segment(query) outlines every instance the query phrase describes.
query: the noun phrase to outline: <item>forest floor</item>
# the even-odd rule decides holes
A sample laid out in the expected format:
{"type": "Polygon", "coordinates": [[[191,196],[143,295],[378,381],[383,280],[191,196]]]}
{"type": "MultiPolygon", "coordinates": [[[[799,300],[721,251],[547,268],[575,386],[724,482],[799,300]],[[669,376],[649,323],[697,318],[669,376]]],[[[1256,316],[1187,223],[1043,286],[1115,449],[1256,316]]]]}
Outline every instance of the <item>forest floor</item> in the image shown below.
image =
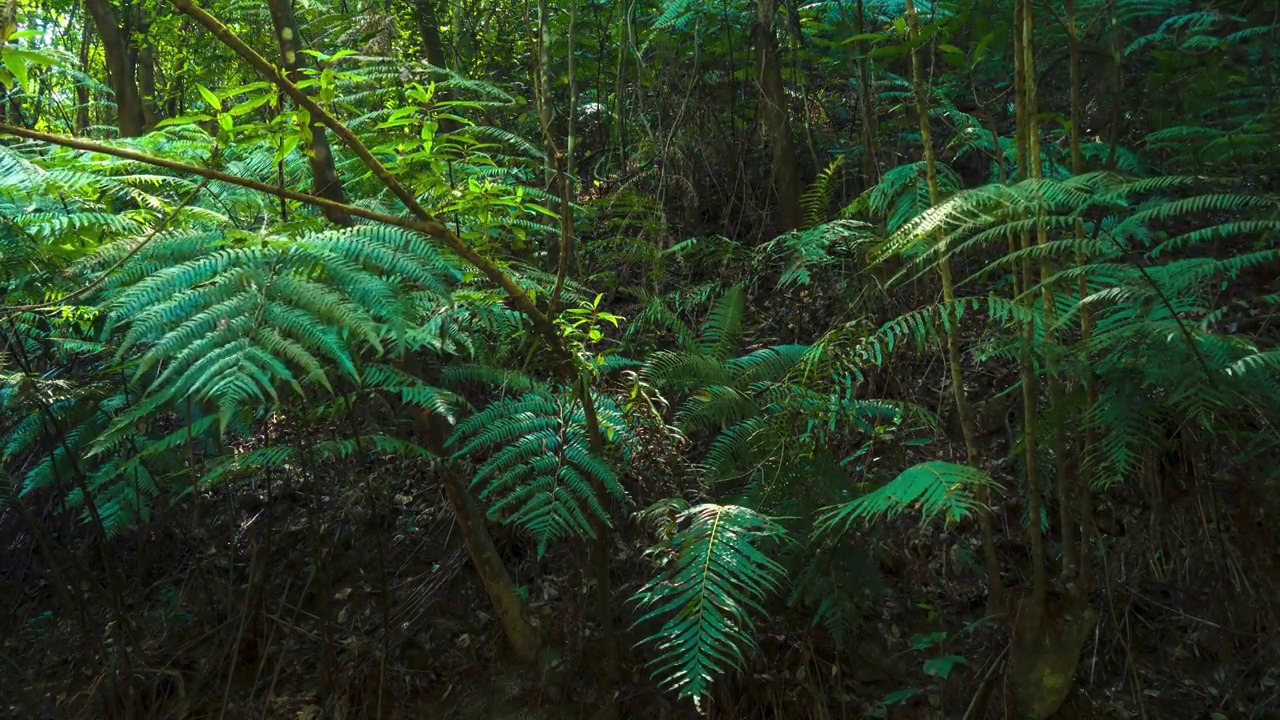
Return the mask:
{"type": "MultiPolygon", "coordinates": [[[[387,503],[375,522],[364,489],[317,478],[268,493],[267,487],[223,491],[201,498],[198,519],[189,503],[152,527],[174,529],[118,538],[109,549],[124,578],[121,601],[131,625],[131,662],[137,689],[129,700],[101,669],[118,660],[116,625],[102,588],[82,587],[87,621],[101,623],[102,644],[86,642],[79,617],[41,615],[51,593],[39,554],[12,555],[4,564],[4,583],[14,592],[9,633],[0,649],[18,675],[9,677],[9,718],[94,718],[104,702],[132,702],[136,718],[493,718],[592,718],[604,706],[627,718],[697,718],[694,707],[654,688],[640,650],[627,651],[623,679],[612,699],[599,696],[589,585],[583,583],[580,550],[554,549],[539,562],[526,541],[499,532],[499,546],[558,657],[542,674],[514,665],[437,486],[413,466],[389,465],[367,469],[387,503]]],[[[723,685],[708,714],[728,718],[962,718],[987,675],[991,698],[984,717],[1014,718],[999,666],[1009,641],[1006,631],[981,619],[986,599],[977,575],[955,559],[951,536],[911,531],[892,538],[905,561],[883,569],[887,590],[855,636],[839,650],[816,631],[801,636],[758,627],[761,652],[747,672],[723,685]]],[[[1128,567],[1132,579],[1112,578],[1112,603],[1097,603],[1102,619],[1082,655],[1075,688],[1059,718],[1280,718],[1280,649],[1259,612],[1251,615],[1230,583],[1189,596],[1128,567]]],[[[649,575],[641,532],[618,532],[614,547],[615,598],[628,597],[649,575]]],[[[620,601],[614,605],[623,649],[631,648],[645,634],[627,627],[632,609],[620,601]]],[[[1211,568],[1217,549],[1187,543],[1180,562],[1188,569],[1195,552],[1211,568]]],[[[1002,548],[1013,566],[1022,547],[1013,525],[1002,548]]],[[[1125,536],[1110,537],[1112,551],[1123,555],[1125,536]]],[[[1015,523],[1021,508],[1009,506],[1004,520],[1015,523]]],[[[30,547],[20,536],[9,547],[30,547]]]]}

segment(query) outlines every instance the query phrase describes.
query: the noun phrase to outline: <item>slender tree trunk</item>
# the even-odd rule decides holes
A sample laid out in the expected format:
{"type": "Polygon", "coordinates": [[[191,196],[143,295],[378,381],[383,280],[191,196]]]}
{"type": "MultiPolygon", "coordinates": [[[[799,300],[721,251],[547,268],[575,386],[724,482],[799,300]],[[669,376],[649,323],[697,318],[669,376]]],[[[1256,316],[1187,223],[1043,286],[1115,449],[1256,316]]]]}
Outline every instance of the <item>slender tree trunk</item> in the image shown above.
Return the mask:
{"type": "MultiPolygon", "coordinates": [[[[627,63],[625,62],[629,47],[627,31],[623,29],[620,33],[615,79],[614,101],[615,107],[614,112],[615,132],[619,155],[618,162],[619,173],[625,173],[628,160],[628,141],[625,109],[626,69],[627,63]]],[[[634,10],[635,5],[634,0],[628,4],[623,19],[625,25],[629,26],[629,20],[634,10]]]]}
{"type": "MultiPolygon", "coordinates": [[[[1049,424],[1059,505],[1060,535],[1063,559],[1062,574],[1063,578],[1075,578],[1078,566],[1077,534],[1075,527],[1074,486],[1067,463],[1066,436],[1062,414],[1065,410],[1065,400],[1058,368],[1058,343],[1053,328],[1056,315],[1056,294],[1052,285],[1046,281],[1053,275],[1047,254],[1042,254],[1039,260],[1042,305],[1046,329],[1042,346],[1045,350],[1046,384],[1050,402],[1049,424]]],[[[1027,2],[1025,7],[1024,46],[1028,118],[1034,119],[1038,114],[1038,82],[1034,51],[1034,22],[1031,3],[1027,2]]],[[[1028,149],[1031,161],[1031,179],[1039,180],[1043,178],[1043,165],[1040,159],[1040,136],[1038,124],[1032,121],[1028,127],[1028,149]]],[[[1041,247],[1049,244],[1042,206],[1037,211],[1036,244],[1041,247]]]]}
{"type": "MultiPolygon", "coordinates": [[[[874,76],[868,59],[865,41],[859,41],[854,45],[858,55],[857,64],[860,100],[860,108],[862,116],[863,167],[865,179],[868,187],[873,186],[879,182],[880,173],[875,153],[877,130],[877,118],[875,106],[874,76]]],[[[865,32],[865,14],[863,0],[856,0],[855,33],[860,36],[865,32]]]]}
{"type": "MultiPolygon", "coordinates": [[[[304,56],[291,0],[267,0],[280,55],[288,77],[294,84],[303,79],[304,56]]],[[[313,194],[338,202],[345,202],[342,183],[337,173],[335,162],[324,125],[312,117],[310,150],[308,157],[313,177],[313,194]]],[[[336,224],[345,226],[351,224],[351,219],[347,214],[332,208],[323,208],[325,218],[336,224]]]]}
{"type": "Polygon", "coordinates": [[[1120,26],[1113,7],[1107,21],[1110,27],[1108,45],[1112,60],[1112,75],[1111,80],[1112,90],[1111,105],[1112,113],[1110,121],[1106,167],[1111,170],[1115,169],[1117,150],[1121,134],[1126,103],[1122,96],[1124,91],[1123,58],[1121,46],[1120,26]]]}
{"type": "MultiPolygon", "coordinates": [[[[448,501],[454,513],[470,559],[501,623],[513,651],[521,662],[532,663],[538,661],[542,643],[539,633],[526,617],[524,604],[494,544],[483,514],[462,477],[448,460],[442,460],[436,467],[448,501]]],[[[410,408],[421,444],[440,458],[448,457],[438,419],[427,411],[420,408],[410,408]]]]}
{"type": "MultiPolygon", "coordinates": [[[[576,58],[575,47],[578,12],[578,0],[571,0],[569,22],[566,40],[567,71],[569,90],[566,139],[566,162],[565,169],[571,183],[576,183],[575,170],[575,156],[577,140],[576,133],[576,118],[578,111],[578,81],[576,73],[576,58]]],[[[575,188],[576,184],[570,187],[575,188]]]]}
{"type": "MultiPolygon", "coordinates": [[[[1047,580],[1041,523],[1042,511],[1038,465],[1037,411],[1038,387],[1033,361],[1034,324],[1028,320],[1024,328],[1024,346],[1020,358],[1024,420],[1024,443],[1026,469],[1028,524],[1031,543],[1032,585],[1032,607],[1042,612],[1047,594],[1047,580]]],[[[1034,124],[1033,88],[1029,86],[1034,80],[1031,9],[1029,0],[1018,0],[1015,11],[1018,15],[1018,26],[1016,54],[1020,59],[1021,83],[1017,100],[1021,107],[1019,114],[1023,124],[1018,134],[1023,158],[1021,163],[1031,177],[1039,176],[1041,163],[1038,151],[1037,130],[1034,124]]],[[[1027,253],[1022,260],[1023,290],[1030,291],[1034,282],[1031,257],[1027,253]]],[[[1023,232],[1022,249],[1029,249],[1031,245],[1030,232],[1023,232]]],[[[1028,291],[1026,302],[1029,310],[1034,306],[1034,300],[1028,291]]]]}
{"type": "MultiPolygon", "coordinates": [[[[1081,64],[1082,58],[1079,30],[1076,23],[1075,0],[1063,0],[1068,42],[1070,69],[1070,95],[1071,111],[1070,153],[1072,173],[1077,176],[1085,172],[1081,145],[1083,113],[1081,64]]],[[[1075,587],[1076,593],[1084,597],[1092,588],[1091,561],[1092,500],[1089,479],[1091,473],[1088,464],[1092,446],[1092,434],[1087,427],[1082,435],[1083,447],[1077,467],[1076,487],[1079,528],[1081,533],[1078,575],[1075,587]]],[[[1091,366],[1086,365],[1085,374],[1086,408],[1091,408],[1098,402],[1097,382],[1091,366]]],[[[1092,327],[1090,309],[1084,305],[1080,312],[1080,343],[1087,348],[1091,335],[1092,327]]],[[[1082,272],[1078,281],[1078,292],[1081,299],[1088,296],[1088,276],[1082,272]]],[[[1074,224],[1075,236],[1079,242],[1085,238],[1083,219],[1077,218],[1074,224]]],[[[1083,249],[1077,249],[1076,266],[1083,267],[1087,261],[1083,249]]]]}
{"type": "MultiPolygon", "coordinates": [[[[436,0],[419,0],[416,4],[419,28],[423,43],[423,56],[430,65],[446,70],[449,66],[444,49],[440,29],[436,4],[436,0]]],[[[438,122],[438,131],[442,134],[453,132],[456,128],[456,121],[449,118],[441,118],[438,122]]],[[[438,89],[436,97],[440,100],[445,100],[449,97],[445,91],[438,89]]]]}
{"type": "Polygon", "coordinates": [[[567,67],[569,90],[565,155],[562,195],[562,272],[569,272],[569,267],[576,267],[578,275],[581,275],[582,262],[576,247],[576,238],[575,218],[569,201],[577,196],[577,184],[575,156],[577,143],[578,83],[576,72],[575,45],[578,13],[578,0],[572,0],[570,7],[570,17],[567,35],[567,67]]]}
{"type": "Polygon", "coordinates": [[[141,95],[141,105],[143,113],[145,126],[152,129],[160,119],[159,107],[156,102],[155,64],[153,51],[151,45],[147,42],[138,51],[136,65],[139,88],[141,95]]]}
{"type": "MultiPolygon", "coordinates": [[[[981,459],[963,377],[962,363],[956,319],[954,314],[946,324],[947,357],[956,408],[959,417],[965,444],[968,464],[980,467],[981,459]]],[[[912,81],[921,134],[928,189],[931,207],[940,203],[936,163],[929,124],[929,103],[923,78],[922,61],[918,48],[912,52],[912,81]]],[[[990,508],[991,500],[989,489],[981,486],[977,493],[982,507],[979,511],[985,569],[989,586],[988,613],[992,615],[1002,614],[1004,605],[1003,588],[994,541],[994,532],[990,508]]],[[[944,254],[938,264],[944,302],[949,308],[955,301],[954,284],[950,259],[944,254]]],[[[906,0],[905,5],[910,35],[913,39],[919,37],[919,22],[913,0],[906,0]]]]}
{"type": "MultiPolygon", "coordinates": [[[[602,658],[601,675],[603,679],[601,686],[602,694],[606,697],[610,697],[619,678],[618,648],[613,619],[609,565],[610,533],[609,524],[593,513],[590,520],[595,535],[591,551],[592,571],[596,579],[597,608],[598,620],[601,626],[602,658]]],[[[599,421],[591,391],[591,384],[585,370],[579,369],[578,381],[590,447],[597,457],[603,458],[605,451],[599,421]]],[[[593,490],[603,505],[608,501],[608,490],[596,480],[593,484],[593,490]]],[[[613,717],[616,713],[615,706],[611,703],[604,716],[613,717]]]]}
{"type": "MultiPolygon", "coordinates": [[[[91,125],[90,114],[90,94],[88,86],[82,81],[77,81],[75,89],[76,97],[75,122],[75,135],[85,135],[91,125]]],[[[87,14],[83,20],[79,60],[81,68],[87,68],[92,38],[92,23],[91,19],[87,14]]]]}
{"type": "Polygon", "coordinates": [[[117,105],[118,128],[122,137],[133,137],[141,135],[145,129],[145,119],[135,73],[135,65],[130,47],[130,33],[128,27],[123,25],[110,0],[85,0],[87,9],[95,24],[98,34],[102,41],[108,74],[108,85],[112,88],[117,105]]]}
{"type": "Polygon", "coordinates": [[[779,232],[785,232],[800,228],[804,220],[800,201],[801,191],[799,174],[787,111],[787,104],[773,26],[777,0],[757,0],[757,15],[754,32],[757,55],[756,64],[756,80],[758,85],[761,129],[772,155],[773,186],[779,203],[779,232]]]}
{"type": "Polygon", "coordinates": [[[555,158],[556,150],[552,132],[552,126],[554,119],[554,110],[551,93],[550,46],[549,12],[547,0],[538,0],[537,9],[536,90],[536,99],[545,156],[544,170],[546,189],[550,190],[553,186],[556,171],[555,158]]]}
{"type": "Polygon", "coordinates": [[[417,13],[419,30],[422,37],[423,47],[423,55],[429,64],[439,68],[447,68],[448,64],[446,59],[439,27],[438,15],[436,5],[436,0],[418,0],[415,6],[417,13]]]}

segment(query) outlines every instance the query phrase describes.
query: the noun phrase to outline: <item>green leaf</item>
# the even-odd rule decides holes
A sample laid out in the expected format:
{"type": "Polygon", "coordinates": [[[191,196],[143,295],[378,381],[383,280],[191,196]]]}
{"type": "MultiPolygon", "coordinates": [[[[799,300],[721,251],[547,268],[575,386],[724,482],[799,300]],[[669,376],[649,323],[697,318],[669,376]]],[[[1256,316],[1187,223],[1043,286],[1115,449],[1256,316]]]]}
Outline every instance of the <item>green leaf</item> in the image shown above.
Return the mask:
{"type": "Polygon", "coordinates": [[[828,507],[821,511],[815,525],[815,538],[824,534],[844,532],[853,522],[861,520],[869,523],[898,516],[912,508],[919,509],[923,525],[939,515],[944,515],[948,523],[958,521],[980,507],[973,492],[981,486],[993,487],[997,484],[982,471],[972,467],[943,461],[930,461],[909,468],[888,483],[848,503],[828,507]]]}
{"type": "Polygon", "coordinates": [[[300,136],[296,134],[289,134],[283,138],[280,146],[275,153],[274,159],[277,163],[285,159],[295,150],[300,141],[300,136]]]}
{"type": "Polygon", "coordinates": [[[6,49],[3,53],[3,65],[12,75],[19,88],[25,91],[28,81],[28,75],[26,65],[23,59],[15,52],[10,51],[6,49]]]}
{"type": "Polygon", "coordinates": [[[204,114],[195,114],[191,115],[185,115],[163,119],[156,124],[156,128],[160,128],[172,126],[176,126],[191,125],[212,120],[212,116],[204,114]]]}
{"type": "Polygon", "coordinates": [[[210,90],[203,85],[197,83],[196,88],[207,104],[215,111],[221,111],[222,107],[222,102],[215,93],[210,90]]]}
{"type": "Polygon", "coordinates": [[[842,44],[846,44],[860,42],[864,41],[877,42],[888,39],[892,36],[884,33],[862,33],[850,37],[842,41],[842,44]]]}
{"type": "Polygon", "coordinates": [[[249,99],[243,102],[237,104],[228,109],[227,114],[236,117],[242,116],[267,103],[272,100],[274,96],[270,94],[264,94],[249,99]]]}
{"type": "Polygon", "coordinates": [[[934,677],[947,678],[954,667],[959,664],[966,664],[967,660],[964,657],[955,655],[948,655],[931,659],[925,662],[923,666],[924,674],[934,677]]]}
{"type": "Polygon", "coordinates": [[[869,56],[876,59],[895,58],[905,56],[911,51],[908,46],[899,44],[890,46],[880,47],[870,51],[869,56]]]}
{"type": "Polygon", "coordinates": [[[881,701],[885,705],[901,704],[920,694],[921,690],[914,688],[906,688],[891,692],[881,701]]]}
{"type": "Polygon", "coordinates": [[[4,54],[13,56],[19,58],[27,63],[32,64],[62,67],[67,67],[66,63],[54,56],[37,51],[14,48],[4,48],[4,54]]]}

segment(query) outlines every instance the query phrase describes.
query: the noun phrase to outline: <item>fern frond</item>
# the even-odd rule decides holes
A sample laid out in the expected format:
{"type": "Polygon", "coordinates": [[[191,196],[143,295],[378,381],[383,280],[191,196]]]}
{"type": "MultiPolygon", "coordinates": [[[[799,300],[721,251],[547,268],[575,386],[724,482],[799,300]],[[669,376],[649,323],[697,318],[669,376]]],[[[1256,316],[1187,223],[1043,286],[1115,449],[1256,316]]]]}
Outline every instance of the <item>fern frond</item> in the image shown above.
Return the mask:
{"type": "Polygon", "coordinates": [[[996,486],[995,482],[985,473],[973,467],[942,461],[930,461],[909,468],[884,485],[850,502],[823,510],[815,521],[814,538],[843,533],[857,520],[871,523],[900,515],[909,509],[918,509],[923,524],[942,514],[948,523],[960,520],[980,507],[974,492],[981,486],[996,486]]]}
{"type": "Polygon", "coordinates": [[[698,702],[708,695],[712,681],[729,671],[744,666],[747,651],[755,647],[752,615],[763,614],[762,602],[780,589],[786,573],[783,567],[762,552],[761,544],[786,540],[783,528],[770,518],[740,506],[704,504],[682,512],[676,521],[688,526],[650,551],[662,563],[660,574],[637,591],[634,599],[642,613],[638,625],[653,619],[664,619],[662,627],[641,642],[655,645],[658,655],[648,662],[662,685],[698,702]]]}

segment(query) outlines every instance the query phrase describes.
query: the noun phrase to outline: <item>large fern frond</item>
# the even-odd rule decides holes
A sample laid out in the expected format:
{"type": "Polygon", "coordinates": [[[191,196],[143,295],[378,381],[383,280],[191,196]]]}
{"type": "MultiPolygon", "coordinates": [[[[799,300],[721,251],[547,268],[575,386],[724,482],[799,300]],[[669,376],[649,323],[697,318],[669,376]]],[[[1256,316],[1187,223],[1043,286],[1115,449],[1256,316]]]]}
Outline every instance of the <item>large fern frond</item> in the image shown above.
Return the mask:
{"type": "Polygon", "coordinates": [[[747,651],[755,647],[753,616],[763,614],[763,602],[781,588],[786,570],[763,552],[763,544],[785,540],[785,530],[772,519],[741,506],[705,504],[681,512],[676,523],[688,525],[648,552],[660,561],[660,573],[636,592],[635,599],[642,614],[637,621],[638,626],[652,619],[664,620],[662,627],[641,642],[655,645],[658,655],[647,663],[663,687],[676,690],[680,696],[700,700],[708,695],[712,681],[729,671],[744,666],[747,651]]]}

